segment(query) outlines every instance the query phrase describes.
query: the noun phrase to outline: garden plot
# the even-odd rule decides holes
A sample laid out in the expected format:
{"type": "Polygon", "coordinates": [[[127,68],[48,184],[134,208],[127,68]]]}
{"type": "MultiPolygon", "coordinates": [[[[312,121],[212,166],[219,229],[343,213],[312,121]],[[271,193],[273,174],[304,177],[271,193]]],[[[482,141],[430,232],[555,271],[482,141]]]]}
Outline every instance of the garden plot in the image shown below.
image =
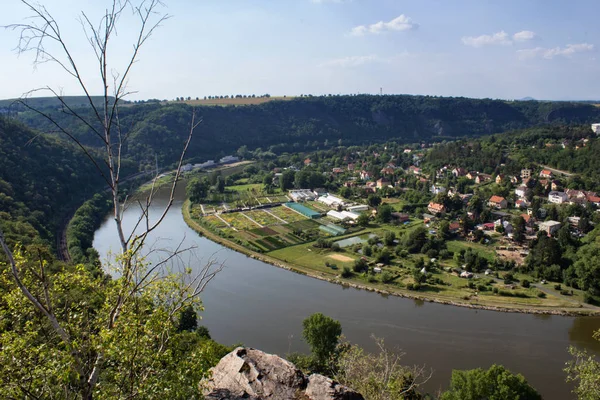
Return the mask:
{"type": "Polygon", "coordinates": [[[240,213],[224,213],[219,216],[228,223],[234,228],[240,230],[250,230],[258,227],[258,225],[240,213]]]}
{"type": "Polygon", "coordinates": [[[289,223],[306,220],[308,218],[299,213],[286,207],[280,206],[282,207],[276,207],[268,210],[273,214],[289,223]]]}
{"type": "Polygon", "coordinates": [[[326,212],[330,210],[331,209],[327,207],[320,203],[313,201],[309,201],[304,203],[305,206],[314,210],[314,211],[321,212],[326,212]]]}
{"type": "Polygon", "coordinates": [[[274,216],[263,210],[253,210],[245,212],[245,214],[261,225],[266,226],[278,224],[283,223],[274,216]]]}
{"type": "Polygon", "coordinates": [[[220,219],[217,216],[213,215],[209,215],[202,218],[206,224],[207,223],[213,227],[219,229],[223,229],[227,228],[227,225],[220,219]]]}

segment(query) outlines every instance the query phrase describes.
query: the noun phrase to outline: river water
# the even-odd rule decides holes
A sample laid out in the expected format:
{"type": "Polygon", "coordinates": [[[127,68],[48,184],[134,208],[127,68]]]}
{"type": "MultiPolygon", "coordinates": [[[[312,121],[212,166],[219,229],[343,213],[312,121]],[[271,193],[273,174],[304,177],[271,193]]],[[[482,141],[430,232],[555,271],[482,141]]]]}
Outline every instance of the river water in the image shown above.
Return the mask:
{"type": "MultiPolygon", "coordinates": [[[[403,364],[424,364],[435,371],[425,388],[432,393],[447,387],[452,369],[487,368],[495,362],[521,374],[547,399],[561,400],[575,398],[565,381],[564,364],[569,358],[566,347],[573,345],[600,354],[600,344],[592,339],[592,332],[600,328],[600,318],[533,315],[476,310],[394,297],[384,297],[374,293],[333,284],[304,276],[252,259],[199,236],[185,224],[181,214],[184,192],[181,184],[174,205],[159,228],[153,232],[148,242],[158,248],[174,248],[183,240],[184,246],[196,246],[183,261],[197,268],[211,258],[219,260],[225,267],[209,285],[201,296],[205,307],[201,323],[209,328],[212,338],[224,344],[239,343],[282,355],[292,351],[308,351],[301,338],[302,320],[313,313],[321,312],[341,322],[344,336],[371,351],[375,346],[372,335],[385,339],[386,345],[404,351],[403,364]]],[[[94,246],[103,256],[119,248],[113,221],[109,217],[95,234],[94,246]]],[[[125,214],[125,224],[132,226],[140,212],[132,207],[125,214]]],[[[155,213],[166,203],[165,194],[157,197],[155,213]]]]}

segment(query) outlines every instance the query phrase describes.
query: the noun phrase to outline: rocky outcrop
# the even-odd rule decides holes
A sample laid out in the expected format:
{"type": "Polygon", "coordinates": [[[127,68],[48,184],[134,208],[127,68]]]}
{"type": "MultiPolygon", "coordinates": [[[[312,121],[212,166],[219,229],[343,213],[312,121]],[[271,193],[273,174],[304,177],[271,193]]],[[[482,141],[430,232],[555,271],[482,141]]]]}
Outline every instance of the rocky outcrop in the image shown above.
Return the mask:
{"type": "Polygon", "coordinates": [[[221,359],[219,363],[211,370],[212,374],[211,378],[201,383],[204,395],[207,400],[235,400],[239,399],[264,400],[270,399],[303,400],[364,400],[362,396],[354,391],[322,375],[314,374],[307,376],[290,362],[275,355],[265,353],[259,350],[248,348],[238,347],[221,359]]]}

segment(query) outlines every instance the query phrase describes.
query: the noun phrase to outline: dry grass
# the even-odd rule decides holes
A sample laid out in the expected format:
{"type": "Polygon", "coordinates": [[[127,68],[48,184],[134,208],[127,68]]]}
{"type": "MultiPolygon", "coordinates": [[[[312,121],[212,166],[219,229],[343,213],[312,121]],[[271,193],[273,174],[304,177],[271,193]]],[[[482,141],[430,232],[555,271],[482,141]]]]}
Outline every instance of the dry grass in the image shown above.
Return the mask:
{"type": "Polygon", "coordinates": [[[338,261],[345,262],[350,262],[354,261],[354,259],[350,257],[339,254],[331,254],[333,255],[328,255],[327,257],[338,261]]]}

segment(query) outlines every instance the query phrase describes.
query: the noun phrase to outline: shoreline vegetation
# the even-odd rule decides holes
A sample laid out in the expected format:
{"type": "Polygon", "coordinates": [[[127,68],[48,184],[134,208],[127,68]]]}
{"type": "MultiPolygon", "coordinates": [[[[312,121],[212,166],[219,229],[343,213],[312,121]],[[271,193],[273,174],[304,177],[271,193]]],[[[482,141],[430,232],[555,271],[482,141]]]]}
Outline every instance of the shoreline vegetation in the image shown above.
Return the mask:
{"type": "Polygon", "coordinates": [[[481,302],[470,302],[422,293],[417,294],[408,290],[396,288],[392,290],[381,289],[367,283],[357,283],[334,275],[328,276],[309,267],[299,265],[264,254],[253,251],[241,245],[216,234],[194,220],[190,213],[191,201],[187,198],[182,206],[183,218],[187,225],[201,236],[245,255],[250,258],[258,260],[289,271],[343,286],[374,292],[384,296],[394,296],[411,299],[474,309],[481,309],[490,311],[569,316],[593,316],[598,315],[597,311],[587,308],[550,308],[532,306],[528,307],[503,305],[495,305],[489,301],[481,302]]]}

